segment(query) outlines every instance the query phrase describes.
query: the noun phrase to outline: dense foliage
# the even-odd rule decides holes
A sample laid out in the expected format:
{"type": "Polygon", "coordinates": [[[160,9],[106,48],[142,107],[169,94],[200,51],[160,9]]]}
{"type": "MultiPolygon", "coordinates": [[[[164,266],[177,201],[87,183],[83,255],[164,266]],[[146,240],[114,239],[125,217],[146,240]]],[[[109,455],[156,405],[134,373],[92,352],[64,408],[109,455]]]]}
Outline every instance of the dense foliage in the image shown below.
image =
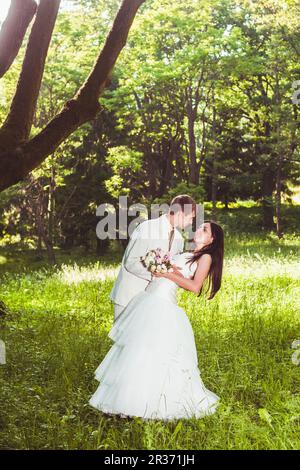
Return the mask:
{"type": "MultiPolygon", "coordinates": [[[[116,202],[119,195],[128,195],[130,202],[168,201],[173,194],[186,191],[196,196],[198,202],[212,201],[213,217],[217,218],[217,205],[224,204],[226,208],[238,200],[253,199],[261,209],[259,226],[269,230],[277,229],[278,237],[290,229],[281,214],[281,201],[292,203],[292,190],[299,177],[299,106],[293,85],[299,78],[299,3],[293,0],[278,1],[220,0],[189,0],[185,1],[147,0],[133,23],[127,44],[116,65],[111,82],[101,99],[102,111],[95,120],[79,129],[49,158],[23,182],[4,192],[0,199],[0,227],[3,243],[16,241],[38,247],[47,246],[50,259],[54,259],[53,246],[68,247],[82,244],[103,250],[106,244],[95,240],[96,208],[101,202],[116,202]]],[[[34,128],[35,133],[53,116],[84,80],[112,22],[119,5],[117,1],[77,1],[63,2],[49,52],[34,128]]],[[[22,57],[22,53],[1,83],[0,115],[4,116],[14,91],[22,57]]]]}

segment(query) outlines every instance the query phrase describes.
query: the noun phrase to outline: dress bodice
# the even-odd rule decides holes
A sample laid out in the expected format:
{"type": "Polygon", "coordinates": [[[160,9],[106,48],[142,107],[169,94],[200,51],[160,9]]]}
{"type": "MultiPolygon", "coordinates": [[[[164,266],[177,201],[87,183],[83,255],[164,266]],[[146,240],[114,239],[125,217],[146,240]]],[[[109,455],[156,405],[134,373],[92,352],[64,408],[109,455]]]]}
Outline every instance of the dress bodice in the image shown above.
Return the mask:
{"type": "MultiPolygon", "coordinates": [[[[178,286],[175,282],[165,278],[155,278],[155,276],[146,288],[146,292],[155,294],[165,298],[169,300],[173,303],[177,303],[176,298],[176,293],[178,286]]],[[[186,252],[175,255],[172,256],[171,262],[182,269],[181,272],[183,276],[187,278],[191,277],[194,273],[196,269],[197,265],[196,263],[190,264],[186,263],[190,257],[192,253],[186,252]]]]}

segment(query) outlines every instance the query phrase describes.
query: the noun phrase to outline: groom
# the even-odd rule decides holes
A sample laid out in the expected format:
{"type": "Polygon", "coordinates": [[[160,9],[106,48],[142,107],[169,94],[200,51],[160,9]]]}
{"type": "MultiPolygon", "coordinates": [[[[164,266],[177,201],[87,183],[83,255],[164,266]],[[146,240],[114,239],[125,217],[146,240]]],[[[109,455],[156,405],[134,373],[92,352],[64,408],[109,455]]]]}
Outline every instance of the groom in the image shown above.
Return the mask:
{"type": "Polygon", "coordinates": [[[127,305],[134,296],[145,289],[152,278],[152,274],[141,264],[140,257],[145,255],[149,250],[153,249],[160,248],[164,251],[169,251],[173,255],[183,252],[184,240],[181,234],[177,228],[183,229],[192,223],[193,219],[196,215],[196,211],[197,205],[193,198],[187,195],[177,195],[171,202],[169,212],[155,219],[150,219],[142,222],[137,226],[133,232],[124,254],[116,281],[110,294],[110,298],[114,304],[114,321],[118,318],[127,305]]]}

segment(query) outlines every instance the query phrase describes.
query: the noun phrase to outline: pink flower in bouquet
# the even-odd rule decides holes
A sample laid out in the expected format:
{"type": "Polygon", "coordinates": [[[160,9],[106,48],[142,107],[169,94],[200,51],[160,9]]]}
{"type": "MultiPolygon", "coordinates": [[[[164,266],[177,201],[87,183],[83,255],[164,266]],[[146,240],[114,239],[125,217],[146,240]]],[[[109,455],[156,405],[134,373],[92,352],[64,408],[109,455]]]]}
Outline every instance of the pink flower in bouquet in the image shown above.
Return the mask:
{"type": "Polygon", "coordinates": [[[141,257],[141,261],[146,268],[151,272],[165,272],[172,271],[171,256],[169,252],[163,253],[161,248],[157,248],[156,250],[151,250],[147,252],[145,256],[141,257]]]}

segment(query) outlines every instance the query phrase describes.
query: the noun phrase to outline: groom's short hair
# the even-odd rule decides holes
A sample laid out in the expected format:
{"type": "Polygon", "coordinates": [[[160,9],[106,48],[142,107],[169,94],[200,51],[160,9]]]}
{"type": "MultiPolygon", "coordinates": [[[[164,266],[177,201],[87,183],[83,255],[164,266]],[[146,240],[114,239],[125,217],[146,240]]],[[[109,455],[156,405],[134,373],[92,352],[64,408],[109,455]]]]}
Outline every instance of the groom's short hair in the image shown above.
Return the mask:
{"type": "Polygon", "coordinates": [[[197,204],[195,200],[190,196],[186,194],[182,194],[184,195],[178,195],[173,198],[170,205],[169,214],[173,214],[177,213],[181,211],[186,213],[193,212],[196,217],[197,209],[197,204]]]}

